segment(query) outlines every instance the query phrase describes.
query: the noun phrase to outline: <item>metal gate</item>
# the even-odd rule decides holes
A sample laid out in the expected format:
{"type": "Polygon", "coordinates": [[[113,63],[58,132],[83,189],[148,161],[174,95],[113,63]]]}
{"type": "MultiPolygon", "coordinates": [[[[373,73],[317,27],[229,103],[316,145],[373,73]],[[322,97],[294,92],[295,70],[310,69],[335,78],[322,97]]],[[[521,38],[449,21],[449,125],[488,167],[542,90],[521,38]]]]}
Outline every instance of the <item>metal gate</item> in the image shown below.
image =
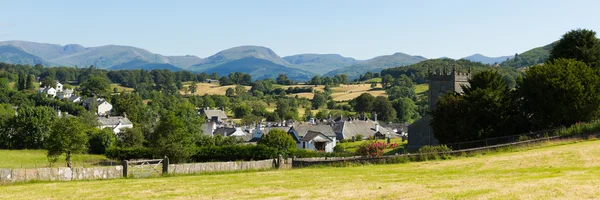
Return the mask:
{"type": "Polygon", "coordinates": [[[149,160],[138,160],[126,161],[128,160],[123,161],[123,177],[144,178],[142,177],[159,176],[165,173],[166,175],[168,168],[168,159],[153,159],[149,160]]]}

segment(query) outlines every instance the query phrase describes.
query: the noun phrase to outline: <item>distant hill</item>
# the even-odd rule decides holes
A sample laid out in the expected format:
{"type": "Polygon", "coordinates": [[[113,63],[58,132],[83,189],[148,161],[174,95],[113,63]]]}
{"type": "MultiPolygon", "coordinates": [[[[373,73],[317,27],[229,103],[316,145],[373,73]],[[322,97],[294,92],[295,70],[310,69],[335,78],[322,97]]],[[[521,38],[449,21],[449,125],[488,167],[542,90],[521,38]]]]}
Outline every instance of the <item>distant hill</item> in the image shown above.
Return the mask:
{"type": "Polygon", "coordinates": [[[170,64],[166,63],[154,63],[143,60],[135,60],[128,62],[113,66],[107,69],[112,70],[127,70],[140,69],[149,70],[160,69],[158,70],[167,69],[173,71],[180,71],[184,69],[182,69],[170,64]]]}
{"type": "Polygon", "coordinates": [[[362,62],[354,59],[355,58],[344,57],[338,54],[299,54],[295,55],[283,57],[283,59],[291,64],[301,66],[303,69],[319,75],[324,74],[330,71],[342,68],[356,64],[362,62]]]}
{"type": "Polygon", "coordinates": [[[514,55],[512,56],[491,57],[488,57],[481,54],[476,54],[462,58],[463,59],[469,60],[475,62],[480,62],[484,64],[493,64],[495,63],[499,64],[510,59],[514,57],[514,55]]]}
{"type": "MultiPolygon", "coordinates": [[[[71,44],[63,46],[55,44],[51,44],[22,41],[3,41],[0,45],[16,47],[27,54],[17,54],[22,56],[14,56],[9,60],[4,60],[5,62],[15,64],[31,64],[44,63],[44,66],[69,66],[86,67],[93,65],[98,68],[104,69],[115,68],[131,68],[134,66],[124,66],[124,64],[131,63],[138,63],[131,61],[142,60],[148,63],[161,64],[169,64],[181,68],[186,68],[201,61],[200,58],[193,56],[165,56],[153,53],[143,49],[135,47],[114,45],[110,45],[95,47],[86,47],[76,44],[71,44]],[[32,60],[31,55],[35,56],[43,60],[34,62],[32,60]]],[[[0,50],[0,54],[9,53],[9,49],[0,50]]]]}
{"type": "Polygon", "coordinates": [[[245,57],[204,70],[205,72],[210,73],[216,72],[221,75],[226,75],[232,72],[239,72],[251,74],[254,80],[258,79],[271,78],[275,79],[280,74],[286,74],[289,79],[296,80],[308,80],[315,75],[310,72],[298,69],[287,67],[273,62],[269,60],[261,59],[253,57],[245,57]]]}
{"type": "Polygon", "coordinates": [[[524,52],[520,54],[518,54],[518,56],[501,63],[501,66],[505,66],[517,68],[532,66],[537,64],[544,63],[549,57],[551,49],[556,45],[556,42],[553,42],[553,43],[540,47],[535,48],[524,52]]]}
{"type": "Polygon", "coordinates": [[[270,49],[265,47],[257,46],[240,46],[224,50],[201,61],[201,63],[192,66],[187,69],[194,71],[203,71],[209,73],[216,72],[221,75],[226,75],[233,72],[239,72],[250,73],[255,78],[268,77],[275,78],[280,74],[285,73],[290,79],[303,81],[309,79],[315,74],[302,69],[302,67],[293,65],[283,59],[270,49]]]}
{"type": "Polygon", "coordinates": [[[325,76],[332,76],[336,74],[347,74],[350,79],[356,78],[360,75],[370,71],[371,72],[379,72],[383,69],[391,68],[392,67],[405,66],[409,65],[423,61],[428,59],[421,56],[412,56],[407,54],[401,53],[394,53],[396,54],[376,57],[363,62],[339,69],[328,72],[325,76]]]}
{"type": "Polygon", "coordinates": [[[17,47],[11,46],[0,46],[0,62],[15,64],[28,64],[32,65],[41,64],[45,66],[51,65],[51,63],[35,55],[28,53],[21,49],[17,47]]]}

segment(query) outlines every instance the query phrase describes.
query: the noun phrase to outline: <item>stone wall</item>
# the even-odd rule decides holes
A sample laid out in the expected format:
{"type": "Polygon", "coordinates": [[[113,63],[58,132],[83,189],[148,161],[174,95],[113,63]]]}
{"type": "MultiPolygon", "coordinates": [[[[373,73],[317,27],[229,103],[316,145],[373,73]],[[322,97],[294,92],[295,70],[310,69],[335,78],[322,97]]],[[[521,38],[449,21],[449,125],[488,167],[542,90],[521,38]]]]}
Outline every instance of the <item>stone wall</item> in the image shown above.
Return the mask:
{"type": "Polygon", "coordinates": [[[0,169],[0,183],[22,182],[29,181],[61,181],[82,180],[105,179],[110,179],[121,178],[123,173],[122,166],[112,166],[108,167],[80,168],[68,168],[64,167],[54,168],[44,168],[22,169],[0,169]]]}
{"type": "Polygon", "coordinates": [[[274,159],[267,159],[269,160],[254,161],[232,162],[214,162],[198,163],[176,164],[170,164],[168,170],[168,174],[190,174],[210,172],[223,172],[228,171],[251,170],[257,170],[274,169],[274,159]]]}

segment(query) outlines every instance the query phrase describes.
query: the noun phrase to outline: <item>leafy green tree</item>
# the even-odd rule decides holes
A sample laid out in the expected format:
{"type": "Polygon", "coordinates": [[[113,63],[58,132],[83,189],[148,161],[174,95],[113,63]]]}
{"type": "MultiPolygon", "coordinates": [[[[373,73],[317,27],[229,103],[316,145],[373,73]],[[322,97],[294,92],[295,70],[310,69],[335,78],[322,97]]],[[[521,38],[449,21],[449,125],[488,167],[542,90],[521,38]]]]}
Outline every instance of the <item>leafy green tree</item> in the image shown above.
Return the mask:
{"type": "Polygon", "coordinates": [[[279,154],[284,155],[290,155],[288,154],[296,149],[296,144],[294,140],[291,135],[290,135],[284,131],[279,129],[272,129],[266,134],[260,142],[259,145],[263,145],[269,147],[277,149],[279,154]]]}
{"type": "Polygon", "coordinates": [[[389,74],[387,74],[383,76],[381,82],[383,88],[386,88],[394,82],[394,78],[389,74]]]}
{"type": "Polygon", "coordinates": [[[252,109],[252,113],[253,115],[262,117],[266,115],[267,111],[266,106],[262,103],[264,102],[258,101],[253,101],[249,103],[249,105],[252,109]]]}
{"type": "Polygon", "coordinates": [[[81,84],[80,89],[82,94],[86,96],[91,96],[89,97],[95,96],[100,97],[108,95],[110,89],[110,85],[107,80],[101,77],[92,75],[87,80],[82,83],[81,84]]]}
{"type": "Polygon", "coordinates": [[[122,129],[116,136],[115,146],[122,148],[137,148],[142,147],[145,141],[145,137],[140,127],[133,127],[135,128],[130,128],[122,129]]]}
{"type": "Polygon", "coordinates": [[[189,159],[194,153],[196,138],[201,132],[193,133],[186,127],[192,124],[186,123],[186,119],[183,119],[172,111],[164,111],[157,126],[151,136],[150,145],[153,147],[154,155],[158,157],[168,156],[171,161],[175,163],[183,162],[189,159]]]}
{"type": "Polygon", "coordinates": [[[578,29],[576,30],[572,30],[563,35],[561,38],[550,52],[550,56],[549,60],[554,60],[559,58],[574,59],[581,61],[593,68],[600,67],[600,39],[596,38],[596,32],[592,30],[582,29],[578,29]]]}
{"type": "Polygon", "coordinates": [[[326,105],[327,99],[324,93],[319,92],[315,92],[312,101],[312,108],[314,109],[318,109],[326,105]]]}
{"type": "Polygon", "coordinates": [[[12,138],[14,142],[13,148],[20,149],[40,149],[44,147],[44,143],[49,137],[51,130],[56,126],[53,126],[57,119],[57,113],[52,108],[44,106],[33,107],[25,105],[19,108],[17,116],[13,118],[11,123],[15,134],[12,138]]]}
{"type": "Polygon", "coordinates": [[[94,154],[104,154],[108,148],[112,146],[115,142],[116,138],[115,139],[115,135],[113,132],[110,128],[106,128],[101,130],[95,129],[89,131],[89,136],[88,134],[89,139],[88,144],[89,142],[89,153],[94,154]]]}
{"type": "Polygon", "coordinates": [[[403,86],[394,86],[387,89],[386,90],[386,94],[387,94],[389,99],[393,101],[394,100],[400,98],[404,98],[415,99],[416,97],[415,89],[403,86]]]}
{"type": "Polygon", "coordinates": [[[50,77],[46,77],[44,78],[43,78],[41,82],[42,82],[42,85],[40,86],[52,87],[56,88],[56,82],[54,78],[50,77]]]}
{"type": "Polygon", "coordinates": [[[392,103],[386,97],[382,96],[377,96],[373,102],[373,112],[375,112],[378,116],[378,120],[387,121],[392,121],[396,119],[397,115],[396,111],[392,105],[392,103]]]}
{"type": "Polygon", "coordinates": [[[192,94],[195,94],[197,91],[197,85],[196,81],[193,81],[189,87],[188,91],[189,90],[192,94]]]}
{"type": "Polygon", "coordinates": [[[329,118],[329,111],[327,110],[319,110],[315,116],[318,119],[325,119],[329,118]]]}
{"type": "Polygon", "coordinates": [[[417,107],[414,102],[411,99],[407,98],[398,98],[392,101],[392,105],[397,114],[397,117],[398,121],[403,122],[412,123],[412,122],[415,118],[416,115],[418,115],[417,111],[417,107]]]}
{"type": "Polygon", "coordinates": [[[327,103],[327,108],[330,109],[335,109],[336,107],[336,102],[332,99],[333,100],[329,100],[327,103]]]}
{"type": "Polygon", "coordinates": [[[590,67],[583,62],[570,59],[556,59],[541,66],[535,66],[530,68],[526,73],[518,89],[523,98],[524,104],[524,108],[531,114],[531,118],[536,128],[542,128],[566,126],[579,122],[592,120],[597,118],[600,110],[600,76],[590,67]]]}
{"type": "Polygon", "coordinates": [[[238,105],[234,108],[234,114],[236,118],[242,118],[246,116],[251,114],[252,112],[252,108],[246,104],[244,103],[242,103],[238,105]]]}
{"type": "Polygon", "coordinates": [[[235,96],[235,90],[232,88],[228,88],[226,91],[225,95],[228,97],[231,97],[235,96]]]}
{"type": "Polygon", "coordinates": [[[361,95],[354,99],[355,104],[354,106],[354,110],[359,113],[370,113],[373,109],[373,103],[375,99],[376,98],[371,95],[372,94],[366,93],[361,94],[361,95]]]}
{"type": "Polygon", "coordinates": [[[285,74],[281,74],[277,77],[276,82],[277,84],[284,85],[292,85],[293,83],[285,74]]]}
{"type": "Polygon", "coordinates": [[[12,148],[12,142],[11,138],[14,133],[13,132],[12,127],[10,123],[16,115],[15,111],[10,104],[0,104],[0,149],[8,149],[12,148]]]}
{"type": "Polygon", "coordinates": [[[303,116],[303,119],[308,121],[309,120],[313,118],[314,118],[314,116],[311,109],[307,107],[306,109],[305,107],[305,112],[303,116]]]}
{"type": "Polygon", "coordinates": [[[50,134],[50,136],[47,140],[46,149],[48,150],[47,154],[48,158],[52,161],[56,161],[60,155],[65,154],[66,157],[67,167],[72,167],[71,160],[72,154],[83,153],[87,150],[88,146],[88,136],[86,132],[89,128],[82,122],[78,118],[72,117],[65,117],[60,119],[55,123],[50,134]]]}

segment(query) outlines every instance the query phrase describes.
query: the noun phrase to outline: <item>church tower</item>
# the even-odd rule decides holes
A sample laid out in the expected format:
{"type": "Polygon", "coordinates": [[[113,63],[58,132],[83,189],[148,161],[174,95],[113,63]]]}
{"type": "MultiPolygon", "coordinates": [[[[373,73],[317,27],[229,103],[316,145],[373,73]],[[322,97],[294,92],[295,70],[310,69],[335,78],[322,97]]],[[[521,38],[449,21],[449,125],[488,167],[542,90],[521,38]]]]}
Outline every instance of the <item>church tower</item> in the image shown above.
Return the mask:
{"type": "MultiPolygon", "coordinates": [[[[466,73],[456,71],[456,67],[452,67],[452,71],[448,72],[445,66],[442,71],[431,72],[431,70],[428,70],[429,89],[428,90],[428,100],[429,112],[435,109],[436,103],[438,102],[439,98],[449,92],[463,93],[461,85],[469,85],[468,81],[471,76],[471,71],[470,67],[466,73]]],[[[429,115],[426,115],[409,126],[408,133],[408,142],[407,149],[410,151],[416,151],[421,147],[427,145],[437,145],[438,141],[435,137],[432,129],[430,125],[431,120],[429,115]]]]}

